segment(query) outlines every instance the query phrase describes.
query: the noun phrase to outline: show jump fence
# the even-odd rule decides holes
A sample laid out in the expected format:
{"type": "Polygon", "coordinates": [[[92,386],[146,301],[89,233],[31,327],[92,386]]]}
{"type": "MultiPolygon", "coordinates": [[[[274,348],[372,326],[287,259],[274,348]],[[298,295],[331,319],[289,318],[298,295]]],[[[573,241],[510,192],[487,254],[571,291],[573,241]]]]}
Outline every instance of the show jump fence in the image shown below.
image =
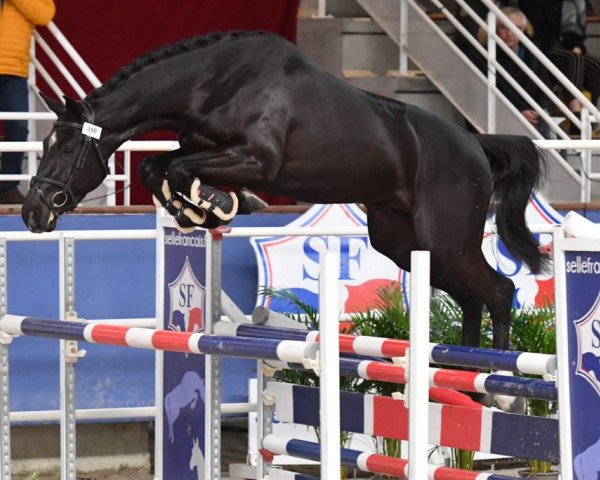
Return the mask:
{"type": "MultiPolygon", "coordinates": [[[[270,433],[272,406],[262,404],[259,410],[259,433],[263,449],[273,454],[284,453],[322,460],[321,478],[339,478],[341,463],[372,472],[394,474],[412,479],[435,478],[483,478],[501,480],[507,477],[428,466],[427,447],[431,441],[454,445],[461,441],[486,452],[504,448],[517,425],[523,426],[522,436],[531,440],[531,450],[520,449],[518,453],[556,461],[559,457],[557,439],[560,431],[560,459],[563,480],[582,478],[578,469],[586,455],[592,455],[600,429],[592,415],[583,419],[570,408],[571,401],[595,411],[600,407],[600,383],[588,359],[600,357],[592,334],[600,321],[596,316],[600,299],[600,250],[598,228],[572,215],[555,237],[555,260],[557,271],[557,326],[559,342],[558,357],[512,352],[465,351],[429,343],[429,258],[427,252],[414,252],[412,260],[410,344],[382,339],[338,337],[337,322],[320,322],[324,329],[320,333],[288,332],[283,329],[242,325],[232,327],[219,323],[223,307],[234,322],[248,321],[230,305],[222,305],[220,266],[222,232],[196,231],[187,246],[166,245],[164,239],[172,225],[164,218],[158,231],[159,259],[158,289],[166,295],[158,295],[157,313],[166,322],[173,322],[174,306],[169,304],[171,285],[185,285],[192,301],[195,286],[206,288],[205,334],[96,325],[77,321],[49,321],[6,314],[0,321],[0,329],[7,335],[35,335],[166,351],[158,354],[170,378],[157,369],[163,386],[156,403],[162,413],[157,423],[157,478],[189,478],[192,461],[185,463],[168,448],[180,451],[186,445],[204,445],[194,469],[204,471],[204,479],[220,479],[220,358],[222,354],[268,359],[271,365],[315,368],[321,376],[321,392],[268,382],[259,360],[258,388],[273,400],[279,416],[290,421],[322,426],[322,445],[295,440],[281,440],[270,433]],[[560,420],[531,418],[476,408],[428,404],[430,385],[488,392],[509,381],[496,375],[442,373],[429,369],[429,362],[543,373],[559,371],[560,420]],[[408,380],[404,368],[377,361],[342,363],[343,374],[393,378],[407,382],[409,391],[404,401],[345,393],[340,407],[339,372],[339,351],[382,357],[408,356],[408,380]],[[408,461],[348,450],[339,450],[339,430],[350,428],[344,407],[362,405],[363,416],[373,420],[350,426],[358,431],[410,439],[408,461]],[[185,404],[206,403],[200,429],[193,423],[198,419],[184,420],[181,405],[174,416],[169,414],[175,392],[181,391],[193,358],[207,358],[198,376],[204,378],[203,394],[185,404]],[[479,429],[479,435],[456,435],[456,428],[444,428],[463,418],[472,418],[472,426],[479,429]],[[388,417],[406,419],[395,426],[397,432],[379,431],[375,420],[388,417]],[[290,406],[299,397],[313,405],[301,419],[290,406]],[[207,259],[199,274],[192,269],[195,258],[207,259]],[[564,238],[566,234],[582,233],[597,240],[564,238]],[[181,369],[170,362],[176,357],[184,362],[181,369]],[[388,410],[376,410],[380,402],[386,403],[388,410]],[[172,470],[178,461],[182,474],[172,470]],[[188,439],[181,436],[182,431],[192,432],[188,439]],[[578,282],[585,282],[586,288],[578,288],[578,282]],[[206,276],[204,286],[197,279],[206,276]],[[284,338],[286,334],[305,338],[284,338]]],[[[323,256],[320,284],[320,318],[338,318],[337,259],[330,252],[323,256]]],[[[530,391],[539,398],[556,398],[557,391],[547,382],[516,382],[510,387],[502,386],[501,393],[530,391]]],[[[311,478],[273,469],[263,458],[256,469],[256,478],[311,478]]],[[[5,422],[2,429],[2,468],[10,464],[9,433],[5,422]]],[[[2,402],[8,402],[8,386],[3,382],[2,402]]],[[[3,371],[8,361],[2,349],[3,371]]],[[[11,476],[2,471],[2,480],[11,476]]]]}

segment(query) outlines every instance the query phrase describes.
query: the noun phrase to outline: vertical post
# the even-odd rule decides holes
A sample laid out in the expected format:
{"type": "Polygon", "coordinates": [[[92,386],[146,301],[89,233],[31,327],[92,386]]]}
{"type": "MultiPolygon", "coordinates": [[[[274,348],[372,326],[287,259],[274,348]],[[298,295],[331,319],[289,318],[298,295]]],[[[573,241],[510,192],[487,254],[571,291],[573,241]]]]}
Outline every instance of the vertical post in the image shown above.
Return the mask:
{"type": "MultiPolygon", "coordinates": [[[[115,206],[116,202],[116,197],[115,193],[117,188],[115,180],[106,180],[104,183],[107,189],[107,196],[105,197],[107,206],[115,206]]],[[[109,157],[108,164],[110,175],[114,176],[116,172],[115,163],[115,153],[109,157]]]]}
{"type": "Polygon", "coordinates": [[[340,396],[339,385],[340,381],[339,368],[339,326],[338,297],[339,257],[333,253],[327,252],[321,256],[320,263],[319,292],[319,324],[320,340],[319,344],[320,360],[320,380],[319,384],[320,390],[321,460],[321,479],[339,479],[341,472],[340,445],[340,396]]]}
{"type": "Polygon", "coordinates": [[[8,356],[11,337],[0,331],[0,480],[11,480],[11,451],[10,428],[10,420],[9,415],[10,411],[9,400],[9,362],[8,356]]]}
{"type": "MultiPolygon", "coordinates": [[[[11,452],[10,429],[10,420],[9,415],[10,411],[9,396],[9,345],[11,341],[11,337],[0,332],[0,480],[11,480],[11,452]]],[[[0,314],[7,314],[7,270],[6,241],[3,237],[0,241],[0,314]]]]}
{"type": "MultiPolygon", "coordinates": [[[[155,480],[163,480],[163,474],[162,467],[164,459],[163,436],[164,438],[164,394],[163,390],[164,366],[164,352],[161,350],[155,350],[155,404],[156,406],[154,440],[154,452],[155,480]]],[[[157,231],[156,244],[156,289],[155,293],[156,301],[156,329],[165,329],[164,309],[165,261],[165,233],[163,217],[165,213],[161,207],[156,210],[156,227],[157,231]]]]}
{"type": "MultiPolygon", "coordinates": [[[[206,355],[205,373],[206,391],[205,417],[206,421],[205,436],[205,480],[221,480],[220,466],[221,458],[221,417],[220,408],[221,386],[221,360],[219,355],[206,355]]],[[[213,325],[220,320],[221,310],[221,288],[222,280],[221,276],[222,264],[222,234],[217,231],[212,231],[207,237],[206,267],[207,275],[207,288],[208,301],[206,307],[206,323],[205,330],[207,334],[211,334],[213,325]]]]}
{"type": "Polygon", "coordinates": [[[428,451],[429,407],[428,402],[429,380],[429,335],[430,285],[430,254],[426,251],[413,251],[411,255],[410,302],[410,328],[409,373],[409,480],[420,480],[428,478],[428,451]]]}
{"type": "MultiPolygon", "coordinates": [[[[581,180],[582,184],[581,189],[581,202],[586,203],[590,202],[591,198],[591,182],[589,176],[592,166],[592,149],[582,149],[581,153],[582,157],[582,173],[581,180]]],[[[581,114],[581,140],[590,140],[592,131],[591,126],[591,121],[589,111],[586,107],[582,107],[581,114]]]]}
{"type": "MultiPolygon", "coordinates": [[[[266,388],[267,377],[264,372],[264,368],[265,364],[264,360],[257,360],[257,444],[260,447],[265,436],[272,433],[272,422],[274,409],[274,405],[267,404],[260,397],[266,388]]],[[[256,479],[264,479],[268,473],[268,466],[263,455],[257,455],[256,479]]]]}
{"type": "Polygon", "coordinates": [[[488,66],[487,83],[487,133],[492,134],[496,132],[496,95],[495,91],[496,81],[496,68],[495,64],[496,58],[496,43],[494,35],[496,31],[496,25],[497,21],[495,13],[490,10],[487,16],[488,39],[487,42],[487,62],[488,66]]]}
{"type": "MultiPolygon", "coordinates": [[[[28,87],[28,99],[29,111],[35,111],[35,103],[37,99],[35,94],[36,76],[36,71],[33,62],[30,62],[29,67],[29,73],[27,81],[28,87]]],[[[27,158],[28,174],[34,176],[37,170],[37,152],[30,151],[32,152],[27,152],[27,158]]],[[[28,140],[37,140],[37,125],[36,120],[28,119],[28,140]]],[[[35,48],[36,46],[36,42],[32,41],[30,46],[31,58],[36,58],[35,48]]]]}
{"type": "Polygon", "coordinates": [[[123,205],[128,206],[131,204],[131,151],[127,149],[124,153],[124,163],[123,161],[124,169],[124,174],[126,178],[124,182],[123,191],[123,205]]]}
{"type": "Polygon", "coordinates": [[[399,12],[399,73],[401,77],[407,75],[408,71],[407,42],[408,44],[408,11],[407,0],[400,0],[399,7],[400,11],[399,12]]]}
{"type": "MultiPolygon", "coordinates": [[[[60,383],[61,401],[60,409],[61,413],[60,420],[61,470],[61,480],[76,480],[76,457],[75,380],[75,358],[68,354],[77,351],[77,342],[66,340],[60,340],[60,383]]],[[[59,239],[60,277],[60,318],[72,320],[77,317],[75,306],[75,281],[74,238],[66,238],[61,234],[59,239]]]]}
{"type": "Polygon", "coordinates": [[[328,0],[318,0],[317,11],[316,19],[317,18],[326,18],[326,1],[328,0]]]}
{"type": "Polygon", "coordinates": [[[561,227],[555,227],[553,239],[553,261],[555,276],[555,282],[557,362],[557,378],[558,398],[560,406],[559,423],[559,434],[561,465],[561,480],[572,480],[573,462],[571,412],[570,378],[569,369],[569,351],[568,328],[567,299],[565,271],[565,252],[563,248],[564,232],[561,227]]]}

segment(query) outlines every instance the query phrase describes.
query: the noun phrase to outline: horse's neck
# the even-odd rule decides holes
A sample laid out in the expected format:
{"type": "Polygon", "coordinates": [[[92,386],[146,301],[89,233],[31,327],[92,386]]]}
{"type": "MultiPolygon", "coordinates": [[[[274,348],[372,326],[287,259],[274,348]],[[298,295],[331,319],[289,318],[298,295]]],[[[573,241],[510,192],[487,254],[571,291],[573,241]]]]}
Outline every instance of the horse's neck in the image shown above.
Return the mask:
{"type": "MultiPolygon", "coordinates": [[[[115,149],[124,142],[138,135],[157,130],[180,130],[180,123],[172,111],[172,103],[167,101],[161,101],[152,95],[142,93],[138,90],[133,88],[125,83],[120,87],[101,94],[97,97],[89,100],[90,105],[95,114],[95,122],[106,131],[110,138],[111,147],[115,149]]],[[[164,91],[170,91],[166,87],[164,91]]]]}

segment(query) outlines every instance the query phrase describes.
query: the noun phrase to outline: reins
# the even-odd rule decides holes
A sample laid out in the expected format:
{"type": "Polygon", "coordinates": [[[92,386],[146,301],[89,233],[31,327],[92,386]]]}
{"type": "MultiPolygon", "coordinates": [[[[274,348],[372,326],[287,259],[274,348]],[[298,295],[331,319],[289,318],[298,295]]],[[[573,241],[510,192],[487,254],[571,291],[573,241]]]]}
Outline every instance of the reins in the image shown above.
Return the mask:
{"type": "Polygon", "coordinates": [[[83,123],[63,121],[58,121],[54,124],[54,128],[61,127],[73,128],[81,132],[84,137],[84,142],[81,148],[76,161],[72,168],[66,181],[64,182],[45,177],[37,176],[32,177],[30,185],[36,189],[36,192],[52,212],[56,214],[56,210],[70,203],[68,210],[73,209],[76,205],[72,191],[71,186],[75,178],[76,172],[82,170],[88,155],[91,144],[95,149],[106,174],[109,173],[108,161],[103,157],[98,144],[101,134],[102,128],[94,125],[94,112],[86,101],[82,101],[78,103],[84,108],[83,119],[83,123]],[[41,184],[49,184],[57,187],[61,189],[54,193],[49,201],[45,198],[41,189],[41,184]]]}

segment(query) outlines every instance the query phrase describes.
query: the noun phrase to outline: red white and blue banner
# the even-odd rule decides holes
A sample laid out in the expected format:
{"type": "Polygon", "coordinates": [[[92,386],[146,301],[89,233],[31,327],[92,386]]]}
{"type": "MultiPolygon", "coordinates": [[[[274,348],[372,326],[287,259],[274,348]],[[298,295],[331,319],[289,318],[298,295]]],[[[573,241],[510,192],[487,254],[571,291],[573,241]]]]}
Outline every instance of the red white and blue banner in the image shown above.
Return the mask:
{"type": "MultiPolygon", "coordinates": [[[[258,237],[250,239],[258,261],[258,288],[287,289],[297,295],[304,303],[317,307],[318,297],[319,255],[328,251],[337,251],[340,256],[340,273],[339,294],[342,302],[341,311],[348,313],[364,311],[377,299],[376,294],[379,289],[394,282],[403,282],[403,272],[390,260],[379,253],[371,246],[368,235],[351,237],[315,236],[302,237],[294,236],[258,237]]],[[[366,215],[357,205],[353,204],[314,205],[303,215],[288,225],[290,227],[322,227],[333,228],[366,227],[366,215]]],[[[258,304],[276,311],[286,311],[287,304],[269,297],[259,296],[258,304]]]]}
{"type": "MultiPolygon", "coordinates": [[[[163,352],[163,371],[169,373],[162,376],[163,407],[162,432],[162,479],[175,478],[179,480],[196,480],[204,478],[205,438],[205,359],[203,355],[173,352],[163,352]]],[[[162,324],[157,327],[168,330],[193,333],[203,332],[204,328],[206,260],[206,231],[198,230],[184,236],[176,228],[164,227],[164,235],[158,235],[164,249],[164,277],[157,292],[162,288],[163,300],[162,324]]]]}
{"type": "MultiPolygon", "coordinates": [[[[431,444],[509,456],[558,462],[559,458],[558,421],[554,419],[502,412],[494,409],[483,408],[430,403],[430,417],[429,440],[431,444]]],[[[341,430],[388,438],[408,440],[408,412],[403,401],[388,397],[341,391],[341,430]]],[[[312,426],[319,426],[319,392],[317,388],[270,381],[267,386],[267,392],[275,398],[276,416],[279,421],[312,426]]]]}
{"type": "MultiPolygon", "coordinates": [[[[257,258],[259,292],[257,304],[279,312],[289,310],[287,302],[260,295],[263,288],[291,290],[305,303],[316,308],[318,304],[318,287],[319,255],[327,251],[337,251],[340,256],[339,296],[341,300],[340,312],[347,313],[365,311],[373,307],[377,299],[377,291],[397,281],[401,284],[405,302],[408,303],[409,275],[373,248],[367,236],[341,237],[310,236],[302,237],[281,235],[272,237],[257,237],[250,239],[257,258]]],[[[520,306],[530,305],[543,306],[553,301],[554,277],[550,274],[532,275],[526,266],[512,257],[495,234],[485,234],[482,245],[485,257],[492,266],[512,280],[516,285],[515,305],[520,306]]],[[[335,204],[331,205],[315,205],[303,215],[287,226],[293,227],[367,227],[366,215],[356,204],[335,204]]],[[[526,219],[530,225],[547,225],[560,224],[563,217],[538,196],[533,196],[526,212],[526,219]]],[[[552,235],[548,233],[537,234],[542,245],[552,243],[552,235]]]]}

